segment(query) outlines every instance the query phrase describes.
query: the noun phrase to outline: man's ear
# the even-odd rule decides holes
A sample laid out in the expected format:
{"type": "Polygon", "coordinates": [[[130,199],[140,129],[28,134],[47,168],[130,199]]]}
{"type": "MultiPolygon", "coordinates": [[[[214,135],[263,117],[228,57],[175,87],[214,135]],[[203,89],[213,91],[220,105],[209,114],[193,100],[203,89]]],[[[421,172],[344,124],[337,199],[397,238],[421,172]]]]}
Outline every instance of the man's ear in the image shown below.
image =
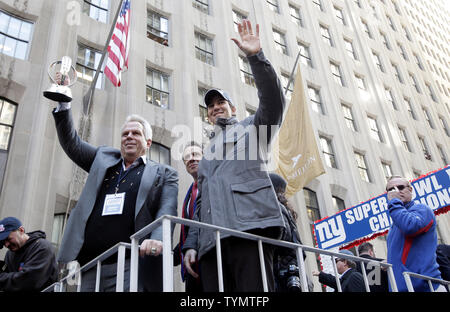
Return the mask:
{"type": "Polygon", "coordinates": [[[236,116],[236,107],[230,104],[229,103],[232,113],[233,116],[236,116]]]}
{"type": "Polygon", "coordinates": [[[146,141],[147,145],[147,149],[149,149],[152,143],[152,140],[151,139],[147,139],[146,141]]]}

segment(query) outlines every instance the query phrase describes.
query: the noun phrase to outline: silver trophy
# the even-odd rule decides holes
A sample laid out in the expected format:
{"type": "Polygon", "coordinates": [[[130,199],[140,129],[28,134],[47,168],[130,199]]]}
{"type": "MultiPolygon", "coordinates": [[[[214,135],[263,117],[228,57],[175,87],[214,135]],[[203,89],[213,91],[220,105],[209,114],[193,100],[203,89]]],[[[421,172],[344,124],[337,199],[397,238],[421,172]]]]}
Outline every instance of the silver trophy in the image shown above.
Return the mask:
{"type": "Polygon", "coordinates": [[[76,82],[77,78],[77,74],[76,70],[72,65],[72,61],[70,57],[64,56],[61,61],[55,61],[50,65],[48,70],[48,74],[50,78],[53,82],[50,88],[43,92],[44,97],[57,102],[68,102],[72,101],[72,93],[70,87],[76,82]],[[55,80],[57,72],[61,74],[61,79],[59,83],[55,80]],[[70,84],[64,85],[68,77],[70,80],[70,84]]]}

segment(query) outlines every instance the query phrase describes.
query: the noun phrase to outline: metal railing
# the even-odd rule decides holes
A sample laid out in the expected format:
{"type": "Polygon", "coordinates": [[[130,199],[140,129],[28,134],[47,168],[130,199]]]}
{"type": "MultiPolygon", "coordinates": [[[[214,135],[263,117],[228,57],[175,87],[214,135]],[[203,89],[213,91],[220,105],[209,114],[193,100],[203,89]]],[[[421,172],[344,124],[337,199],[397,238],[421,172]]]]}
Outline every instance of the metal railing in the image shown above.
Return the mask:
{"type": "MultiPolygon", "coordinates": [[[[387,270],[387,274],[390,282],[392,291],[398,292],[391,264],[355,256],[348,255],[285,241],[273,239],[231,229],[168,215],[164,215],[131,236],[131,244],[123,243],[119,243],[114,246],[77,270],[71,272],[60,281],[48,287],[45,291],[50,291],[61,292],[65,290],[64,285],[75,277],[79,279],[77,286],[77,291],[81,291],[81,273],[97,266],[96,286],[94,291],[99,291],[102,261],[118,252],[117,269],[116,291],[122,292],[124,288],[125,250],[131,248],[130,271],[130,292],[138,292],[138,284],[139,241],[145,237],[162,224],[162,231],[163,235],[162,239],[163,249],[162,255],[163,261],[163,292],[172,292],[174,289],[172,243],[172,224],[183,224],[190,227],[196,227],[215,231],[219,292],[224,292],[221,249],[221,238],[224,234],[245,239],[256,241],[258,245],[261,273],[263,284],[263,291],[268,292],[267,276],[264,263],[263,243],[281,247],[295,249],[299,271],[299,276],[301,287],[304,292],[308,292],[308,284],[304,260],[302,255],[304,251],[322,255],[331,256],[333,269],[338,291],[342,291],[336,264],[335,262],[336,258],[343,258],[357,262],[374,263],[387,270]]],[[[369,283],[364,265],[361,265],[366,291],[370,292],[369,283]]]]}
{"type": "Polygon", "coordinates": [[[96,266],[96,277],[95,292],[99,292],[100,288],[100,281],[102,261],[107,259],[117,253],[117,269],[116,288],[116,292],[123,292],[124,288],[125,257],[126,249],[130,249],[131,244],[122,242],[115,245],[83,266],[71,272],[61,280],[45,288],[42,292],[63,292],[67,289],[67,285],[77,285],[77,292],[81,292],[82,274],[80,273],[87,271],[96,266]]]}
{"type": "Polygon", "coordinates": [[[403,272],[403,276],[404,276],[407,288],[409,292],[413,292],[415,291],[411,280],[411,277],[422,279],[427,281],[431,292],[434,292],[435,290],[433,286],[433,282],[438,283],[442,285],[447,286],[447,291],[450,291],[450,281],[447,281],[442,279],[438,279],[427,276],[426,276],[411,272],[403,272]]]}

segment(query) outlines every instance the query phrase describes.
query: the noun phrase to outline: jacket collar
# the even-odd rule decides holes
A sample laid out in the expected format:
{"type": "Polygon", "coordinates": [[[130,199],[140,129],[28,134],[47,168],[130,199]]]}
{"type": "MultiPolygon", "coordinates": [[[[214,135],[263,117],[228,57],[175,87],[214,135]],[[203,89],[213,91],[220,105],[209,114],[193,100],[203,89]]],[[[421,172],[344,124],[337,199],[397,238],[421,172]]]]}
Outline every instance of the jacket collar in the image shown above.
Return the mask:
{"type": "Polygon", "coordinates": [[[231,125],[238,123],[237,117],[233,116],[229,118],[222,118],[220,117],[216,119],[216,123],[214,129],[209,135],[210,139],[212,139],[216,134],[217,133],[226,128],[226,126],[231,125]]]}

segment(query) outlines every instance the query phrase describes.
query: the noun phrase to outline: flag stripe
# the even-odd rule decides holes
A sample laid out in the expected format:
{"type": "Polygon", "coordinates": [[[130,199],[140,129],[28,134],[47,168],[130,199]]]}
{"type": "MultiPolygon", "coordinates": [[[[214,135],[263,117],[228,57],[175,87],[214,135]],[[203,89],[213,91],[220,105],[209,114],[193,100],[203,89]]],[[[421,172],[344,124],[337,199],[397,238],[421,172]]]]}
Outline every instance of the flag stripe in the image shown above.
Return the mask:
{"type": "Polygon", "coordinates": [[[114,29],[113,34],[108,47],[108,57],[104,71],[105,74],[111,82],[116,87],[121,85],[121,72],[128,66],[129,48],[130,44],[129,40],[130,10],[130,4],[131,0],[124,0],[121,10],[114,29]]]}

